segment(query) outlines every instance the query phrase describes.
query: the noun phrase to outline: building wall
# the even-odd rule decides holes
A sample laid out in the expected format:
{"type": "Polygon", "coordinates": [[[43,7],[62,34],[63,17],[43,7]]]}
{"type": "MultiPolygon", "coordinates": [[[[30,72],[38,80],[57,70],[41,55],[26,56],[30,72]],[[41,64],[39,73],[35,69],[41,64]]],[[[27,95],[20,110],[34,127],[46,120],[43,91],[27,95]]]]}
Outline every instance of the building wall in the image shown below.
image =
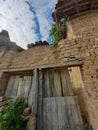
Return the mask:
{"type": "Polygon", "coordinates": [[[68,35],[72,34],[73,36],[73,38],[81,37],[82,38],[86,36],[89,36],[92,32],[92,36],[96,37],[94,36],[98,37],[98,33],[97,35],[98,29],[98,12],[94,13],[89,13],[89,14],[77,17],[71,20],[68,20],[67,24],[68,26],[68,33],[69,31],[68,35]]]}
{"type": "MultiPolygon", "coordinates": [[[[60,41],[57,46],[40,46],[29,49],[17,54],[13,55],[13,58],[7,61],[2,59],[0,66],[1,69],[17,69],[33,67],[45,65],[64,64],[65,62],[74,61],[83,61],[83,64],[80,69],[82,75],[83,85],[84,86],[80,85],[76,87],[73,83],[73,88],[74,90],[78,89],[75,92],[76,95],[81,95],[81,97],[77,96],[82,99],[81,100],[80,105],[81,110],[84,114],[91,125],[93,126],[94,130],[98,130],[98,97],[98,13],[92,13],[90,14],[78,17],[69,21],[68,24],[70,24],[69,30],[71,27],[72,34],[71,32],[71,37],[60,41]]],[[[75,77],[73,82],[77,82],[77,78],[75,79],[75,77]]],[[[6,59],[7,55],[4,55],[4,59],[6,59]]],[[[76,77],[76,73],[72,74],[76,77]]]]}
{"type": "MultiPolygon", "coordinates": [[[[84,112],[88,119],[88,120],[95,130],[97,130],[98,128],[98,122],[97,124],[98,118],[98,13],[92,13],[87,15],[86,15],[70,20],[68,24],[68,37],[69,41],[65,42],[68,44],[64,44],[64,42],[60,43],[59,42],[59,47],[62,48],[61,53],[61,57],[63,57],[62,61],[66,61],[66,56],[72,55],[72,58],[78,58],[82,59],[83,63],[83,65],[81,68],[82,77],[84,85],[82,88],[80,84],[80,90],[78,91],[77,91],[77,95],[81,95],[82,92],[82,100],[80,105],[81,105],[82,110],[85,109],[85,112],[84,112]],[[84,109],[83,107],[84,104],[84,109]],[[68,45],[68,49],[67,47],[68,45]],[[65,50],[65,54],[64,52],[65,50]]],[[[74,72],[74,77],[76,77],[76,81],[74,78],[74,82],[77,82],[77,77],[75,73],[74,72]]],[[[78,86],[77,89],[78,90],[79,89],[78,86]]]]}

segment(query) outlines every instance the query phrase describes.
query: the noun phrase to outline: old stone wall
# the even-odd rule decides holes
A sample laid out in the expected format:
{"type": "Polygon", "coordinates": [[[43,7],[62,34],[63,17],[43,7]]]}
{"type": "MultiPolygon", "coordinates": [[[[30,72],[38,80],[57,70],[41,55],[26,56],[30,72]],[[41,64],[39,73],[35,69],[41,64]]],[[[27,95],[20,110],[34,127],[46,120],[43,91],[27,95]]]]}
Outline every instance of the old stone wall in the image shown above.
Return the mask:
{"type": "MultiPolygon", "coordinates": [[[[1,64],[0,65],[0,69],[19,69],[33,67],[45,65],[64,64],[63,63],[71,61],[71,62],[76,61],[83,61],[83,64],[80,69],[81,69],[81,79],[83,82],[83,84],[78,86],[78,85],[74,84],[72,88],[78,91],[74,91],[76,95],[81,95],[80,100],[80,104],[82,111],[91,125],[93,126],[94,130],[98,130],[98,95],[98,13],[92,13],[87,15],[86,15],[70,20],[68,24],[70,24],[71,31],[73,31],[72,33],[72,37],[70,37],[70,39],[61,40],[58,44],[57,46],[46,46],[48,45],[43,46],[39,46],[31,48],[20,53],[14,54],[14,56],[12,52],[7,52],[5,55],[1,54],[2,56],[1,64]]],[[[75,79],[75,77],[73,82],[77,82],[77,78],[75,79]]],[[[76,73],[74,73],[74,78],[75,76],[76,78],[76,73]]]]}
{"type": "MultiPolygon", "coordinates": [[[[93,37],[91,32],[88,37],[79,38],[71,40],[66,41],[62,40],[59,44],[58,50],[60,51],[60,57],[59,57],[62,61],[63,62],[70,61],[79,60],[79,59],[83,61],[83,66],[81,68],[82,77],[84,85],[84,87],[81,86],[81,85],[76,88],[76,86],[73,86],[76,91],[76,95],[81,95],[80,103],[82,110],[85,114],[87,119],[90,123],[93,126],[94,130],[97,130],[98,126],[97,120],[98,120],[98,86],[98,44],[97,37],[93,37]],[[85,110],[85,111],[83,110],[84,108],[85,110]]],[[[74,82],[77,82],[77,77],[75,73],[74,76],[75,78],[76,76],[76,81],[74,82]]],[[[78,73],[77,74],[78,76],[78,73]]]]}
{"type": "Polygon", "coordinates": [[[77,17],[73,19],[68,21],[67,24],[68,29],[67,32],[68,37],[67,35],[68,39],[69,37],[74,38],[81,37],[82,38],[86,36],[87,37],[88,35],[89,37],[91,33],[93,37],[98,37],[98,32],[97,34],[98,30],[98,12],[95,13],[92,13],[78,17],[77,17]]]}
{"type": "MultiPolygon", "coordinates": [[[[83,94],[82,96],[84,97],[81,102],[83,102],[84,106],[86,117],[88,114],[88,119],[91,125],[93,126],[94,130],[97,130],[98,128],[98,122],[97,124],[98,118],[98,81],[98,13],[93,13],[79,17],[76,18],[69,21],[68,29],[68,37],[71,41],[72,38],[72,41],[70,42],[75,41],[72,43],[77,43],[73,46],[77,46],[76,47],[74,50],[70,48],[69,47],[67,51],[70,49],[70,53],[73,54],[75,57],[81,58],[83,62],[83,66],[81,68],[82,77],[84,85],[84,88],[81,87],[80,90],[82,91],[77,91],[77,94],[83,92],[83,94]],[[78,55],[75,56],[74,54],[76,52],[78,55]],[[78,49],[78,53],[77,52],[77,48],[78,49]]],[[[65,45],[61,48],[65,48],[66,45],[65,45]]],[[[76,81],[77,83],[77,78],[76,81]]],[[[61,44],[60,46],[62,46],[61,44]]],[[[70,43],[69,44],[70,46],[70,43]]],[[[75,77],[75,74],[74,75],[75,77]]]]}

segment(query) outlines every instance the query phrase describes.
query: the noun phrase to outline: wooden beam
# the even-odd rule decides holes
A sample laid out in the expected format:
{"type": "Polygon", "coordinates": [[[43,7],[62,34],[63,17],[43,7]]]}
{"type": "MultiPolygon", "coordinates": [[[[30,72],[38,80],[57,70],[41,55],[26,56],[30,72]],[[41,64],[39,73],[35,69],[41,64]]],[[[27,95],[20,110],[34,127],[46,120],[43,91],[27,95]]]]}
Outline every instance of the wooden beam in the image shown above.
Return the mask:
{"type": "Polygon", "coordinates": [[[77,13],[79,13],[79,5],[80,4],[76,3],[75,2],[76,8],[77,13]]]}
{"type": "Polygon", "coordinates": [[[56,23],[58,23],[59,22],[57,16],[56,12],[54,12],[54,18],[56,23]]]}
{"type": "Polygon", "coordinates": [[[91,9],[93,9],[94,1],[92,0],[91,5],[91,9]]]}
{"type": "Polygon", "coordinates": [[[76,17],[88,14],[98,12],[98,9],[94,9],[96,10],[93,9],[92,10],[82,11],[84,12],[79,12],[79,13],[72,16],[69,16],[69,18],[70,20],[76,18],[76,17]]]}
{"type": "Polygon", "coordinates": [[[45,65],[41,66],[29,67],[24,68],[10,69],[1,69],[0,72],[7,72],[5,73],[10,72],[14,72],[25,71],[34,70],[35,68],[40,69],[52,68],[65,67],[76,66],[80,66],[84,63],[83,62],[82,60],[74,60],[76,61],[71,61],[59,64],[45,65]]]}
{"type": "Polygon", "coordinates": [[[65,7],[75,4],[76,2],[80,2],[82,0],[76,0],[66,3],[65,1],[65,4],[64,4],[55,10],[63,10],[63,8],[67,8],[65,7]]]}

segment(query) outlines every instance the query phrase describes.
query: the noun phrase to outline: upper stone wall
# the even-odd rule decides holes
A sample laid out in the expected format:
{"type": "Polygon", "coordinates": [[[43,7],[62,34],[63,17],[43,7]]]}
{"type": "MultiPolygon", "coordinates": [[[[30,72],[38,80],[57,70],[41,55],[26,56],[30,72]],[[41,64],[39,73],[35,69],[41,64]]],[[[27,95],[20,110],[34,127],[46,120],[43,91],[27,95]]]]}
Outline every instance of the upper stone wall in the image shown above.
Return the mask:
{"type": "Polygon", "coordinates": [[[98,37],[98,32],[97,34],[98,30],[98,12],[94,13],[91,13],[81,16],[78,17],[68,21],[67,24],[67,38],[69,39],[78,38],[76,37],[81,37],[82,38],[86,36],[87,37],[91,35],[91,33],[93,37],[98,37]]]}

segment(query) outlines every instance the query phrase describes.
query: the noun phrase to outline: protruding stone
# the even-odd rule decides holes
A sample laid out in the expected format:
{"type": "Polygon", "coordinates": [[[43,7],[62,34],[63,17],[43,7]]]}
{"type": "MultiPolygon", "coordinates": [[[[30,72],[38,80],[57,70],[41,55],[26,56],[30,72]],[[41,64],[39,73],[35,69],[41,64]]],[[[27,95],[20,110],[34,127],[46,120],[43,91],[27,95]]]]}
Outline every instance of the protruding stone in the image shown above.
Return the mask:
{"type": "Polygon", "coordinates": [[[28,107],[26,107],[23,112],[23,115],[26,116],[30,115],[31,113],[31,109],[28,107]]]}

